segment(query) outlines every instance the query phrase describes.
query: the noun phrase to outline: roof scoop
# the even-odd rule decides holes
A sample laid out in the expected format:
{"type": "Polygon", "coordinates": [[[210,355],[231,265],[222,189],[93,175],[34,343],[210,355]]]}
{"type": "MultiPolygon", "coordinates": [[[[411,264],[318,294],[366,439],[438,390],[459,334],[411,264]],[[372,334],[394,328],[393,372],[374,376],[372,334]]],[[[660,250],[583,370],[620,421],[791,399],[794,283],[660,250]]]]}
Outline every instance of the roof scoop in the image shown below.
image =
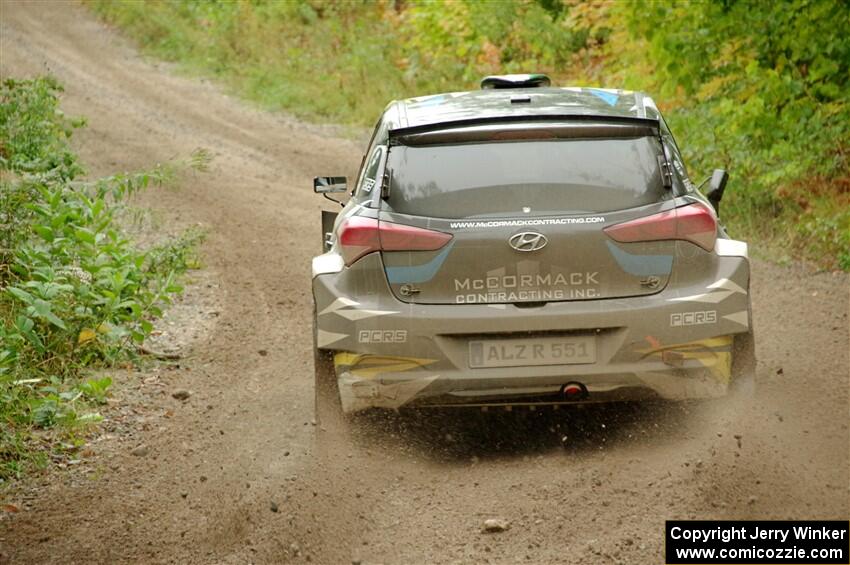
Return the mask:
{"type": "Polygon", "coordinates": [[[488,76],[482,79],[480,85],[481,89],[507,89],[536,88],[547,87],[551,85],[551,80],[546,74],[520,74],[494,75],[488,76]]]}

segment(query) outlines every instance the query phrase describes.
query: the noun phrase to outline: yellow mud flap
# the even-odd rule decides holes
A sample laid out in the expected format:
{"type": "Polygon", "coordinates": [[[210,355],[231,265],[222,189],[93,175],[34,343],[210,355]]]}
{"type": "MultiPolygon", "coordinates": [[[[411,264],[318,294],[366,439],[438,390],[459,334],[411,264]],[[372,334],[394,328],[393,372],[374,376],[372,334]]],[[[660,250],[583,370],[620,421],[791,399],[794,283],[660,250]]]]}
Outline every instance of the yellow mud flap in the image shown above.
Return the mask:
{"type": "Polygon", "coordinates": [[[373,408],[397,409],[414,399],[417,395],[440,376],[430,373],[415,374],[418,369],[423,369],[438,360],[403,357],[390,357],[340,352],[333,357],[338,379],[342,410],[347,413],[373,408]]]}
{"type": "Polygon", "coordinates": [[[730,382],[732,371],[732,352],[733,336],[721,336],[692,342],[654,347],[637,351],[643,354],[643,358],[657,358],[672,366],[685,366],[687,361],[697,361],[702,367],[706,368],[711,376],[720,383],[726,384],[730,382]]]}

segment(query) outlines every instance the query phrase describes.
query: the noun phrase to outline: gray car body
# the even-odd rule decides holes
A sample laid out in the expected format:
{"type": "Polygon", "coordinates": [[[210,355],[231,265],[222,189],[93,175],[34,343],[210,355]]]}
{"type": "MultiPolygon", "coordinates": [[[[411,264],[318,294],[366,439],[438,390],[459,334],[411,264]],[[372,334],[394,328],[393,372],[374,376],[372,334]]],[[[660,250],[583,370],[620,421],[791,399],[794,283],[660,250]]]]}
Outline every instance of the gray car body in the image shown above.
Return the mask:
{"type": "Polygon", "coordinates": [[[409,406],[550,404],[568,401],[562,393],[566,383],[579,383],[583,401],[707,398],[724,395],[754,367],[749,289],[750,270],[746,243],[730,239],[721,226],[711,252],[684,240],[618,243],[601,234],[605,227],[698,202],[710,205],[688,177],[676,143],[652,99],[638,92],[573,88],[540,88],[461,92],[396,101],[387,106],[374,131],[351,198],[340,213],[329,236],[327,251],[312,261],[316,349],[332,358],[343,412],[409,406]],[[527,221],[556,216],[519,213],[466,224],[448,213],[423,216],[396,213],[382,201],[380,185],[389,152],[399,141],[416,146],[422,136],[452,135],[452,131],[547,127],[554,124],[585,129],[595,125],[655,128],[668,148],[676,184],[668,197],[641,206],[589,214],[559,213],[555,225],[527,221]],[[341,223],[354,215],[451,233],[454,247],[449,251],[372,252],[346,267],[335,234],[341,223]],[[594,363],[478,368],[470,367],[470,342],[485,340],[563,338],[592,335],[597,353],[594,363]],[[529,230],[547,237],[550,245],[531,254],[510,248],[510,238],[529,230]],[[544,290],[559,290],[558,299],[540,299],[540,287],[527,294],[510,293],[517,280],[543,281],[544,290]],[[405,292],[414,284],[417,293],[405,292]]]}

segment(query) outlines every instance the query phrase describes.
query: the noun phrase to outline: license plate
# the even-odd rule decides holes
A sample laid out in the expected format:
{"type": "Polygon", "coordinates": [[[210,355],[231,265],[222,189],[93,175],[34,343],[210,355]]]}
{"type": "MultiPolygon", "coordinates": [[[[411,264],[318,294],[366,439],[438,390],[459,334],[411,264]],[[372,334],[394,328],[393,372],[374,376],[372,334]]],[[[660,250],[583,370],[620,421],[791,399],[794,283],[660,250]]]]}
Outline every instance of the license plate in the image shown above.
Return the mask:
{"type": "Polygon", "coordinates": [[[474,368],[536,366],[595,363],[596,359],[596,345],[594,336],[576,336],[574,337],[562,337],[473,341],[469,343],[469,367],[474,368]]]}

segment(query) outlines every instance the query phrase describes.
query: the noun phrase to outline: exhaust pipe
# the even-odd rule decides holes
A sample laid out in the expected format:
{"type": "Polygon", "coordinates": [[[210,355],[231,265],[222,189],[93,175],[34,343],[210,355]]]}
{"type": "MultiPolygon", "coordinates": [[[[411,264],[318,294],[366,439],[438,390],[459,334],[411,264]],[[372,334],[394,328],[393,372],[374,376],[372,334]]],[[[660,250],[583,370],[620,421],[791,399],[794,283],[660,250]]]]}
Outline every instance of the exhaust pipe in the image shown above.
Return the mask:
{"type": "Polygon", "coordinates": [[[587,388],[582,383],[576,382],[569,382],[562,387],[561,392],[565,400],[574,401],[584,400],[588,395],[587,388]]]}

